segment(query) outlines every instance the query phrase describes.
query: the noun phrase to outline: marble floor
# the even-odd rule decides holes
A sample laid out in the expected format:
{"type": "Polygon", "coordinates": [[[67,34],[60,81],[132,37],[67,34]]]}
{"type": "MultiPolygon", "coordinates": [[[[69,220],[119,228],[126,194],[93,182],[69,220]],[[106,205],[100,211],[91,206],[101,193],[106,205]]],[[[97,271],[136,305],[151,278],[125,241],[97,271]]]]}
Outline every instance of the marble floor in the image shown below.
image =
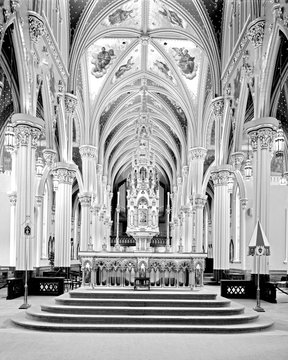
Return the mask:
{"type": "MultiPolygon", "coordinates": [[[[7,289],[0,289],[0,360],[7,360],[69,360],[94,360],[98,359],[105,360],[165,360],[204,360],[208,359],[215,360],[232,360],[236,359],[255,360],[288,360],[288,296],[277,291],[277,304],[273,304],[262,301],[261,305],[266,311],[259,316],[267,317],[275,322],[273,327],[262,332],[238,334],[135,334],[122,333],[117,334],[85,333],[62,333],[40,332],[14,327],[10,320],[14,315],[25,310],[19,310],[19,306],[23,303],[23,298],[6,301],[7,289]]],[[[29,304],[36,305],[46,303],[51,297],[30,296],[28,300],[29,304]]],[[[254,308],[255,300],[239,300],[235,300],[250,309],[254,308]]],[[[207,290],[219,293],[220,287],[206,285],[207,290]]]]}

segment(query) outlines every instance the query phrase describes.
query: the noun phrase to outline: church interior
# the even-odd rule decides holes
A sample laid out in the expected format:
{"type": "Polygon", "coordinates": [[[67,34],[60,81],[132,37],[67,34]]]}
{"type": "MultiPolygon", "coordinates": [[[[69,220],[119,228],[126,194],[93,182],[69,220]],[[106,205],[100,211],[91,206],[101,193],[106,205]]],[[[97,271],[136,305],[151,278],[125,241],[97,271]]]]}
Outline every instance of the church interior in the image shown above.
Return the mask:
{"type": "Polygon", "coordinates": [[[257,311],[261,312],[260,299],[266,296],[259,286],[270,294],[277,282],[288,281],[288,0],[0,0],[0,231],[1,235],[0,270],[1,286],[21,282],[25,306],[30,284],[40,284],[40,291],[58,291],[60,286],[55,279],[64,278],[64,285],[79,302],[85,289],[106,291],[105,297],[125,299],[125,291],[139,290],[136,296],[154,296],[172,301],[175,294],[193,294],[206,289],[206,284],[226,286],[227,296],[241,295],[251,284],[257,297],[257,311]]]}

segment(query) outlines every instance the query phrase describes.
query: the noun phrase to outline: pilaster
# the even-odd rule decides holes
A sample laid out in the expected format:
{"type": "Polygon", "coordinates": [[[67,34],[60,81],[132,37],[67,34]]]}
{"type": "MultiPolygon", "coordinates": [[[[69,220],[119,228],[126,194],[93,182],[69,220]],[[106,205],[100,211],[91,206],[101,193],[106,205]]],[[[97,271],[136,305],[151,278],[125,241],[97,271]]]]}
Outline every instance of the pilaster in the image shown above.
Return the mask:
{"type": "Polygon", "coordinates": [[[80,247],[80,251],[87,251],[88,249],[88,245],[90,237],[90,214],[91,198],[91,194],[89,193],[81,193],[83,194],[79,194],[79,199],[81,206],[81,223],[80,234],[81,240],[80,247]]]}

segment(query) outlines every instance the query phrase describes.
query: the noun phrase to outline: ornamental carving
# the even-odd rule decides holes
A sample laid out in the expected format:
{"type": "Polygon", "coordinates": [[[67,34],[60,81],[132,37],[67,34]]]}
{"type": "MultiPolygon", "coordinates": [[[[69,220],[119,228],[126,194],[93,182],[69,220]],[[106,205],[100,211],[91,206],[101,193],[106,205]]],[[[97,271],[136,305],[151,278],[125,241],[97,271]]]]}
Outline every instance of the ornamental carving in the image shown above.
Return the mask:
{"type": "Polygon", "coordinates": [[[36,202],[36,206],[39,207],[42,205],[43,201],[43,196],[41,195],[36,195],[35,198],[36,202]]]}
{"type": "Polygon", "coordinates": [[[196,160],[200,159],[201,160],[205,160],[206,154],[207,154],[207,150],[205,148],[199,147],[197,148],[191,148],[189,151],[191,161],[192,160],[196,160]]]}
{"type": "Polygon", "coordinates": [[[247,36],[248,38],[252,43],[255,48],[256,48],[262,45],[263,43],[264,34],[265,24],[265,20],[259,20],[249,28],[247,36]]]}
{"type": "Polygon", "coordinates": [[[103,170],[103,166],[101,164],[97,164],[96,169],[97,174],[100,175],[101,175],[103,170]]]}
{"type": "Polygon", "coordinates": [[[29,16],[29,28],[30,38],[32,42],[36,43],[38,42],[40,37],[44,34],[45,30],[43,22],[39,19],[33,16],[29,16]]]}
{"type": "Polygon", "coordinates": [[[54,170],[53,170],[52,174],[55,179],[56,180],[61,184],[68,184],[72,186],[75,175],[75,170],[71,170],[64,168],[58,168],[54,170]]]}
{"type": "Polygon", "coordinates": [[[46,165],[50,167],[54,164],[56,157],[56,151],[51,149],[44,149],[42,152],[45,162],[46,165]]]}
{"type": "Polygon", "coordinates": [[[230,176],[230,171],[226,170],[216,170],[216,171],[211,173],[212,181],[213,179],[214,186],[227,186],[230,176]]]}
{"type": "Polygon", "coordinates": [[[207,196],[197,196],[199,197],[195,197],[195,205],[196,209],[203,209],[206,203],[207,196]]]}
{"type": "Polygon", "coordinates": [[[65,111],[69,114],[73,114],[75,110],[77,103],[77,99],[74,95],[70,94],[65,94],[65,111]]]}
{"type": "Polygon", "coordinates": [[[224,99],[223,97],[219,97],[212,100],[212,109],[214,116],[218,118],[223,116],[224,104],[224,99]]]}
{"type": "Polygon", "coordinates": [[[89,207],[91,204],[91,195],[89,194],[79,194],[79,200],[81,204],[82,207],[89,207]]]}
{"type": "Polygon", "coordinates": [[[183,165],[182,172],[183,176],[187,176],[188,174],[189,168],[186,164],[184,167],[183,165]]]}
{"type": "Polygon", "coordinates": [[[240,152],[236,152],[231,154],[231,161],[232,165],[236,170],[240,170],[241,166],[245,156],[244,153],[240,152]]]}
{"type": "Polygon", "coordinates": [[[17,196],[16,192],[15,192],[8,194],[9,200],[11,206],[16,206],[17,200],[17,196]]]}
{"type": "Polygon", "coordinates": [[[16,145],[17,147],[22,146],[28,146],[30,138],[31,140],[31,144],[32,148],[37,148],[38,140],[41,134],[41,130],[27,125],[18,125],[14,127],[14,131],[16,140],[16,145]]]}
{"type": "Polygon", "coordinates": [[[79,148],[79,151],[82,159],[84,157],[92,158],[96,158],[97,156],[97,148],[93,146],[88,145],[84,145],[79,148]]]}
{"type": "Polygon", "coordinates": [[[255,131],[253,131],[249,132],[249,136],[251,140],[251,143],[253,151],[257,151],[258,147],[258,139],[259,141],[260,149],[263,150],[263,149],[267,149],[271,152],[274,138],[276,132],[273,129],[269,128],[262,128],[255,131]]]}

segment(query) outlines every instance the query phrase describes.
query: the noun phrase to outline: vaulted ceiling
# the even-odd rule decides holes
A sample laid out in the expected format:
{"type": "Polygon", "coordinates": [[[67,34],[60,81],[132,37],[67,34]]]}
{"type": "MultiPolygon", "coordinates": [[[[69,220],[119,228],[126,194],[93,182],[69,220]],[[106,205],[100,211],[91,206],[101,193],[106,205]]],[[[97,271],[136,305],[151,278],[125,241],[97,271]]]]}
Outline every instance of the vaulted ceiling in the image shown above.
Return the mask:
{"type": "Polygon", "coordinates": [[[172,1],[152,0],[108,1],[94,1],[70,2],[72,33],[73,38],[70,63],[71,87],[81,99],[83,106],[81,117],[85,121],[78,127],[82,130],[80,137],[82,142],[97,146],[99,150],[99,163],[104,164],[104,172],[114,182],[124,177],[130,167],[133,153],[138,145],[136,134],[138,116],[145,116],[152,129],[151,141],[152,151],[155,155],[158,169],[163,181],[172,184],[182,171],[182,166],[187,163],[188,148],[202,145],[204,128],[198,125],[203,117],[205,102],[212,89],[219,66],[219,39],[218,32],[222,14],[222,2],[208,1],[172,1]],[[209,16],[209,11],[213,13],[214,25],[209,16]]]}

